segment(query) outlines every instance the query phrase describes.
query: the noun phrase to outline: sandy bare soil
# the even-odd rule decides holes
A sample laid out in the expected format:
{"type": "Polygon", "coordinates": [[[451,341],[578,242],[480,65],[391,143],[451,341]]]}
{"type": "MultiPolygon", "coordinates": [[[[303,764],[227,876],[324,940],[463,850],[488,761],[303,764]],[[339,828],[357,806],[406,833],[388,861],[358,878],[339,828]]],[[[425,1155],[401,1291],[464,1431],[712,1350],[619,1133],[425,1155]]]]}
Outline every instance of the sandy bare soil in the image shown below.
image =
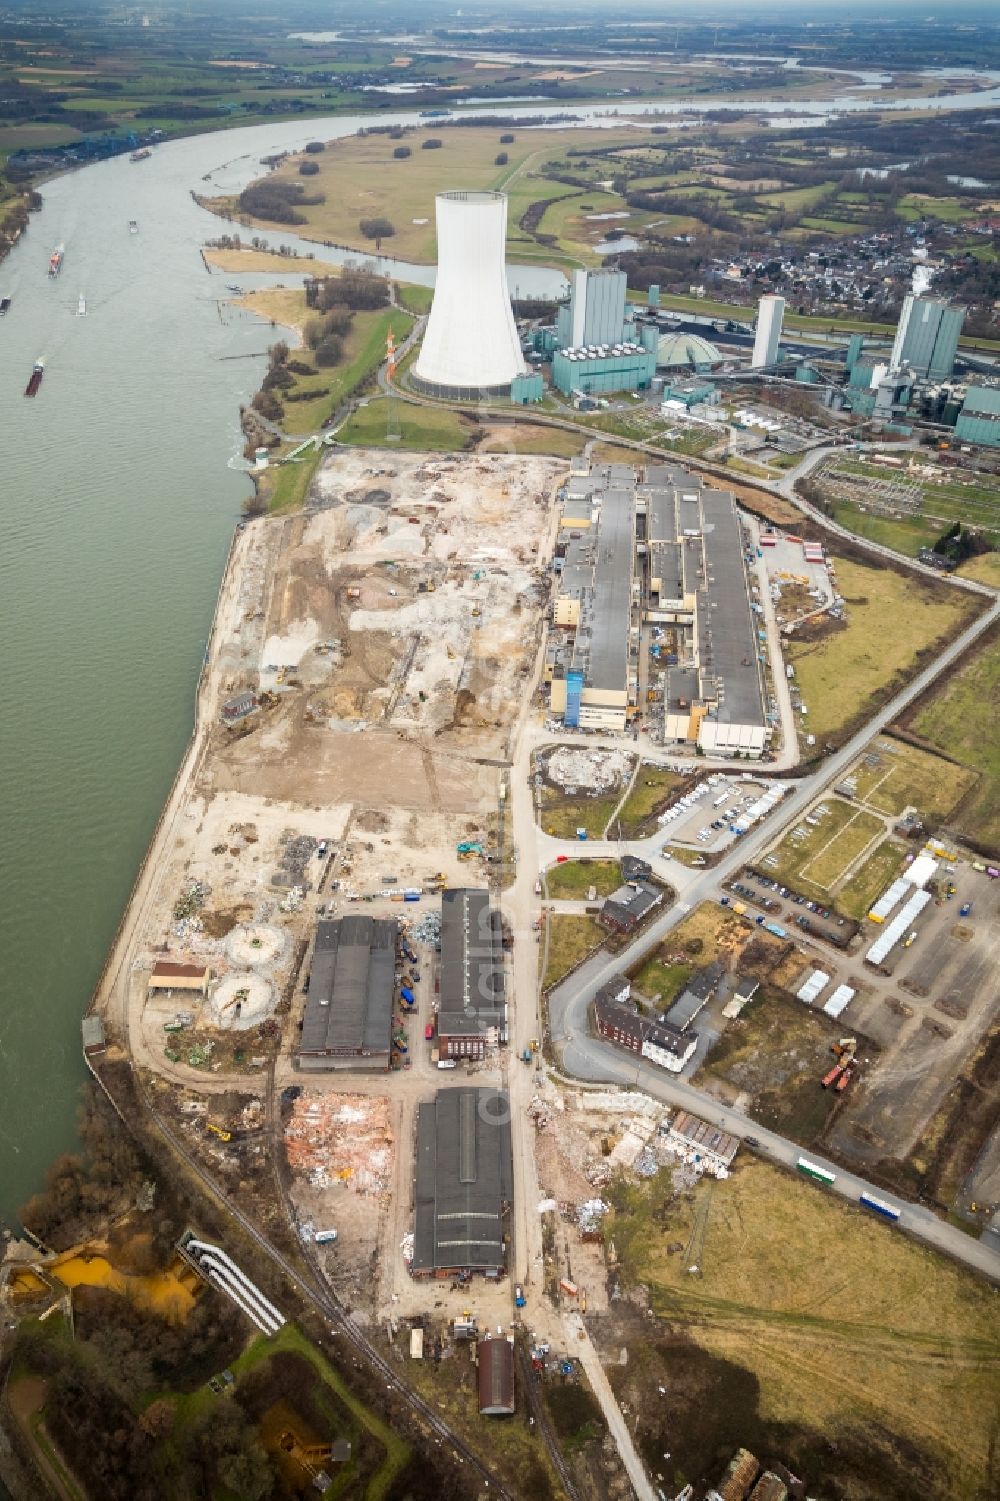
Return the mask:
{"type": "MultiPolygon", "coordinates": [[[[401,916],[388,895],[404,885],[486,884],[486,855],[459,860],[459,841],[492,848],[515,708],[537,655],[548,591],[554,495],[568,468],[559,459],[467,455],[443,458],[346,449],[327,460],[305,513],[251,523],[239,539],[212,641],[204,716],[209,728],[151,876],[145,919],[125,976],[133,1051],[181,1100],[178,1118],[199,1155],[216,1171],[265,1171],[263,1140],[241,1119],[245,1102],[263,1094],[265,1063],[276,1045],[285,1061],[294,1047],[316,913],[350,910],[349,902],[385,890],[378,909],[401,916]],[[162,958],[210,966],[207,997],[194,990],[148,991],[152,966],[162,958]],[[228,697],[249,691],[257,696],[257,710],[236,725],[224,724],[220,712],[228,697]]],[[[362,1312],[391,1311],[410,1290],[398,1245],[410,1225],[413,1121],[417,1099],[430,1097],[439,1080],[424,1058],[418,1070],[351,1082],[316,1080],[283,1124],[292,1168],[291,1196],[300,1225],[338,1229],[338,1242],[322,1252],[329,1275],[347,1302],[362,1312]],[[354,1116],[375,1122],[362,1142],[354,1116]]]]}

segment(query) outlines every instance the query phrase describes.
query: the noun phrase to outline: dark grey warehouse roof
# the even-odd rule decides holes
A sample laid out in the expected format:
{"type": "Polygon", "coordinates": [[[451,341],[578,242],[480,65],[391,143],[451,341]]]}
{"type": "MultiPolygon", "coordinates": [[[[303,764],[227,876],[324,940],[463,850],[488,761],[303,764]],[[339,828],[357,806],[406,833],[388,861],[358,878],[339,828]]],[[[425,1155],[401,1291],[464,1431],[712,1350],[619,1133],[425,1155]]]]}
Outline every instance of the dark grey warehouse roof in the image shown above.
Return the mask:
{"type": "Polygon", "coordinates": [[[497,1270],[504,1266],[504,1224],[512,1193],[512,1163],[509,1097],[496,1090],[459,1087],[439,1090],[434,1101],[418,1105],[413,1272],[428,1272],[439,1269],[497,1270]]]}
{"type": "Polygon", "coordinates": [[[594,592],[587,684],[595,689],[623,691],[627,679],[631,598],[634,515],[634,488],[617,486],[605,495],[599,526],[593,588],[594,592]]]}
{"type": "Polygon", "coordinates": [[[489,891],[477,888],[449,888],[442,893],[440,976],[439,1034],[443,1036],[465,1036],[480,1033],[495,1027],[502,1037],[506,1029],[506,1017],[502,937],[499,913],[492,908],[489,891]]]}
{"type": "Polygon", "coordinates": [[[394,986],[397,921],[358,915],[319,922],[300,1046],[302,1053],[364,1054],[389,1052],[394,986]]]}
{"type": "MultiPolygon", "coordinates": [[[[702,507],[705,523],[704,541],[709,574],[708,587],[710,599],[708,610],[699,612],[699,622],[708,621],[708,653],[711,675],[721,681],[723,698],[714,716],[720,723],[762,725],[765,721],[757,662],[757,641],[756,630],[747,595],[739,521],[732,497],[720,491],[706,490],[702,492],[702,507]]],[[[707,665],[703,654],[702,667],[707,665]]]]}

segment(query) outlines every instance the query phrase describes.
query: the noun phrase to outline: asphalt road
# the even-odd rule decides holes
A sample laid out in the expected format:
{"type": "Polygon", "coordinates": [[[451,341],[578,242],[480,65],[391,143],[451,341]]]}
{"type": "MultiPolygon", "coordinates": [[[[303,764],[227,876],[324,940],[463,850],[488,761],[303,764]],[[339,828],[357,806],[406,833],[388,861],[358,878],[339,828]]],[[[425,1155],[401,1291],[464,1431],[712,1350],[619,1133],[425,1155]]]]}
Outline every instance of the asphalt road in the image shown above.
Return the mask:
{"type": "MultiPolygon", "coordinates": [[[[649,1064],[634,1065],[623,1053],[588,1033],[588,1009],[598,989],[616,973],[630,968],[658,945],[692,908],[713,895],[719,884],[752,860],[776,839],[781,829],[793,823],[822,789],[840,778],[874,735],[891,722],[1000,617],[1000,601],[994,600],[992,608],[982,615],[860,729],[838,752],[826,759],[818,770],[799,781],[777,809],[775,818],[754,829],[727,851],[718,865],[699,874],[685,888],[682,899],[649,926],[623,953],[612,958],[602,951],[549,994],[549,1023],[552,1042],[565,1073],[581,1079],[637,1085],[666,1103],[681,1106],[709,1119],[720,1120],[718,1102],[702,1091],[649,1064]]],[[[837,1190],[854,1199],[866,1187],[901,1211],[901,1222],[910,1232],[975,1269],[1000,1280],[1000,1258],[990,1237],[980,1242],[934,1217],[929,1211],[892,1196],[849,1173],[831,1168],[837,1175],[837,1190]]],[[[733,1134],[755,1136],[771,1159],[793,1165],[803,1149],[735,1112],[727,1111],[725,1119],[733,1134]]]]}
{"type": "Polygon", "coordinates": [[[691,1084],[647,1062],[637,1063],[617,1050],[608,1057],[609,1049],[595,1037],[574,1032],[565,1045],[563,1055],[565,1072],[584,1077],[597,1077],[646,1092],[669,1106],[685,1109],[720,1126],[735,1136],[751,1137],[758,1145],[754,1149],[762,1158],[794,1169],[800,1156],[836,1175],[831,1191],[856,1202],[862,1192],[868,1191],[900,1212],[900,1228],[995,1281],[1000,1281],[1000,1259],[993,1236],[978,1240],[936,1217],[929,1209],[886,1191],[815,1153],[791,1142],[739,1112],[725,1107],[691,1084]],[[592,1066],[601,1073],[590,1074],[585,1071],[592,1066]]]}

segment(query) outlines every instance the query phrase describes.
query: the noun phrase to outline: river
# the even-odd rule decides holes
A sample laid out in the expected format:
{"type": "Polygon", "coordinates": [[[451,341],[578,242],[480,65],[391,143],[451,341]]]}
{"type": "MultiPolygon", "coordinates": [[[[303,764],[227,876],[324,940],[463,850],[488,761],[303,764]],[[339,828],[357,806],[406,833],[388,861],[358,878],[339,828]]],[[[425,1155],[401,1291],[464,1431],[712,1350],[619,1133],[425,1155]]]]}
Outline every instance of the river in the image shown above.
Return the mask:
{"type": "MultiPolygon", "coordinates": [[[[270,330],[225,304],[225,277],[207,275],[198,248],[221,227],[190,198],[191,191],[235,191],[259,172],[260,155],[414,116],[402,111],[390,115],[317,119],[246,128],[164,144],[142,165],[117,158],[56,179],[43,187],[44,206],[0,271],[0,291],[13,295],[12,309],[0,322],[0,408],[3,414],[0,501],[0,614],[4,695],[0,733],[0,955],[0,1220],[10,1221],[56,1154],[73,1145],[77,1086],[82,1078],[79,1024],[191,726],[193,697],[229,537],[251,485],[242,469],[238,408],[257,387],[270,330]],[[44,382],[34,401],[21,395],[33,363],[46,358],[44,382]],[[49,252],[65,243],[64,270],[55,281],[46,275],[49,252]],[[75,312],[82,292],[87,315],[75,312]]],[[[557,271],[511,268],[511,286],[524,295],[556,292],[564,280],[557,271]]],[[[622,124],[624,119],[598,108],[573,110],[581,123],[622,124]]],[[[430,267],[381,266],[425,285],[434,280],[430,267]]],[[[996,101],[982,94],[955,98],[956,109],[996,101]]],[[[267,285],[286,277],[240,277],[245,285],[267,285]]],[[[274,231],[270,240],[292,242],[286,231],[274,231]]],[[[780,112],[782,101],[751,107],[780,112]]],[[[692,107],[670,100],[668,113],[692,107]]]]}

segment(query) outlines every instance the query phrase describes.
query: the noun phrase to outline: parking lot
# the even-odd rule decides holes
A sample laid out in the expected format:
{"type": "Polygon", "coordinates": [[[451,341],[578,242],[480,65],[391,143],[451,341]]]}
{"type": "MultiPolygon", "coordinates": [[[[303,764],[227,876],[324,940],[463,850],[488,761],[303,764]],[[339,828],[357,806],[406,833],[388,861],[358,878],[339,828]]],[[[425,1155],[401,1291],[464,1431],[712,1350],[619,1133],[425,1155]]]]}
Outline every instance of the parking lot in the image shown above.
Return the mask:
{"type": "MultiPolygon", "coordinates": [[[[962,862],[941,869],[939,878],[956,889],[930,902],[881,966],[883,974],[877,978],[862,957],[879,930],[874,923],[865,923],[854,968],[871,989],[851,1006],[852,1023],[884,1047],[878,1066],[869,1077],[863,1095],[836,1131],[833,1142],[856,1157],[877,1159],[888,1152],[900,1160],[916,1149],[928,1130],[935,1136],[934,1117],[954,1095],[956,1080],[966,1075],[1000,1011],[1000,996],[994,979],[1000,955],[1000,882],[962,862]]],[[[974,1111],[979,1091],[974,1091],[952,1129],[958,1130],[974,1111]]],[[[941,1142],[935,1139],[932,1150],[941,1150],[941,1142]]]]}
{"type": "Polygon", "coordinates": [[[759,801],[765,790],[765,784],[751,778],[734,778],[718,772],[683,796],[659,818],[659,824],[666,834],[668,842],[707,853],[718,852],[730,846],[738,836],[731,831],[734,821],[759,801]]]}
{"type": "Polygon", "coordinates": [[[729,890],[738,899],[748,901],[768,913],[771,920],[788,927],[790,934],[795,927],[803,934],[813,936],[832,943],[840,948],[845,948],[857,931],[857,924],[839,917],[832,909],[792,891],[772,878],[760,874],[747,867],[730,883],[729,890]]]}

